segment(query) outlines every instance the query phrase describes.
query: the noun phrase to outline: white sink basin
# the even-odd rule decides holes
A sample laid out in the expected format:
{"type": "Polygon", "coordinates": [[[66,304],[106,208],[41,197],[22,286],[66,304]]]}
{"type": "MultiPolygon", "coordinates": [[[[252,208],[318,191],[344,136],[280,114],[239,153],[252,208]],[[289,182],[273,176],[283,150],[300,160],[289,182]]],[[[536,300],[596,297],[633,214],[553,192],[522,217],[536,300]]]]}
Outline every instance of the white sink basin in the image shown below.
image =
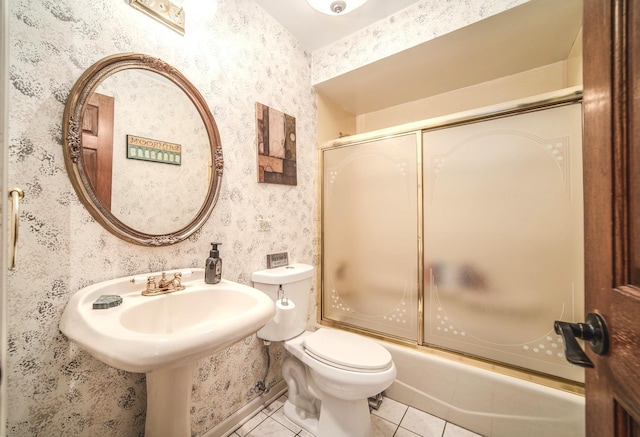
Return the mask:
{"type": "Polygon", "coordinates": [[[248,311],[257,310],[258,301],[251,290],[239,289],[238,285],[225,281],[213,286],[207,284],[185,289],[186,293],[177,292],[170,294],[165,294],[161,299],[146,299],[139,304],[122,310],[119,318],[122,326],[131,331],[147,334],[168,334],[187,333],[204,329],[208,329],[213,325],[230,328],[234,320],[241,316],[248,317],[252,316],[248,311]]]}
{"type": "MultiPolygon", "coordinates": [[[[212,354],[256,332],[268,322],[275,314],[274,302],[265,294],[251,287],[223,279],[219,284],[211,285],[204,283],[204,269],[190,269],[193,273],[182,280],[185,290],[154,296],[142,296],[141,291],[145,289],[145,284],[132,284],[129,277],[94,284],[79,291],[73,295],[63,313],[59,328],[65,335],[104,363],[125,371],[144,373],[183,365],[212,354]],[[117,295],[122,297],[123,303],[116,307],[105,309],[93,309],[93,303],[102,295],[117,295]]],[[[175,271],[167,271],[167,277],[173,277],[175,271]]],[[[144,275],[160,277],[160,272],[144,275]]]]}

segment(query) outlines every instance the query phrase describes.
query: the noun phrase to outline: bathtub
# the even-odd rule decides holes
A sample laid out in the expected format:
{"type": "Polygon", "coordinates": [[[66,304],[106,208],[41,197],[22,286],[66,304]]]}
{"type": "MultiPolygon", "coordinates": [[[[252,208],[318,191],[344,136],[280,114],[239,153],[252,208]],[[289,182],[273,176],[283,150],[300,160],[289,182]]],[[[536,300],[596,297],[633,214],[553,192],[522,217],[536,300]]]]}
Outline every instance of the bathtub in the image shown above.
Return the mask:
{"type": "Polygon", "coordinates": [[[387,397],[424,411],[485,436],[496,437],[537,437],[542,436],[565,437],[585,437],[584,397],[517,378],[475,367],[432,354],[385,342],[378,342],[390,351],[398,371],[397,379],[385,393],[387,397]]]}

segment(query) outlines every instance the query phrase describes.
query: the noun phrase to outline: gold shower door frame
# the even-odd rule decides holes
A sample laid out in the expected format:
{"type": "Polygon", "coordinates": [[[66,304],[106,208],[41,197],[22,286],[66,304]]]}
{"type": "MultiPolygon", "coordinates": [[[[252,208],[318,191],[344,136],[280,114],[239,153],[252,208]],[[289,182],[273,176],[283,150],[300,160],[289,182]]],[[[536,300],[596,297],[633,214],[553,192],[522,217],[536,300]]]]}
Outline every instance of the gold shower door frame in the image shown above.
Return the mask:
{"type": "MultiPolygon", "coordinates": [[[[429,181],[423,182],[426,167],[434,164],[427,162],[427,145],[423,144],[423,134],[452,127],[456,127],[559,107],[581,102],[582,93],[577,87],[516,104],[492,107],[489,111],[482,113],[472,111],[450,117],[442,117],[367,134],[358,135],[326,143],[319,149],[320,178],[321,268],[319,272],[318,317],[320,324],[339,328],[367,335],[376,338],[401,344],[452,358],[475,366],[498,371],[574,392],[582,392],[581,373],[563,373],[559,376],[539,369],[532,369],[525,365],[493,360],[477,353],[458,351],[447,345],[440,345],[425,341],[425,320],[429,318],[430,305],[424,299],[431,299],[429,288],[433,280],[430,268],[425,268],[424,239],[425,186],[429,181]],[[326,295],[331,292],[331,287],[327,283],[325,270],[327,261],[325,242],[325,202],[327,177],[325,165],[325,153],[332,150],[358,145],[360,146],[383,140],[400,137],[409,135],[415,136],[417,205],[415,231],[416,235],[415,250],[418,260],[415,275],[417,292],[415,313],[416,331],[413,336],[400,336],[386,333],[361,323],[338,318],[328,310],[326,295]],[[430,278],[425,285],[423,279],[426,273],[430,278]]],[[[371,268],[383,270],[385,263],[385,254],[381,253],[379,259],[379,263],[371,268]]],[[[561,348],[554,335],[550,341],[548,337],[545,343],[554,343],[561,348]]],[[[579,319],[583,314],[576,314],[579,319]]]]}

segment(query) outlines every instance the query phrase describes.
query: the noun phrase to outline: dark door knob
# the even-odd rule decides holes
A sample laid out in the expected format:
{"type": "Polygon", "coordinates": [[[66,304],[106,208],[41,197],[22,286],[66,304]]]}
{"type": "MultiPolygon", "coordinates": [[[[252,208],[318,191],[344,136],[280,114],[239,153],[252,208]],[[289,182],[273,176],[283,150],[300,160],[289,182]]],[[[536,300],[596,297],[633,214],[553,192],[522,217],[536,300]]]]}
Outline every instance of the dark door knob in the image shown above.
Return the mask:
{"type": "Polygon", "coordinates": [[[586,318],[586,323],[571,323],[560,321],[554,321],[554,331],[562,336],[565,348],[565,355],[568,362],[579,366],[592,368],[594,365],[577,342],[576,338],[584,340],[588,343],[592,351],[598,355],[602,355],[606,354],[609,344],[608,330],[604,319],[600,314],[594,313],[589,313],[586,318]]]}

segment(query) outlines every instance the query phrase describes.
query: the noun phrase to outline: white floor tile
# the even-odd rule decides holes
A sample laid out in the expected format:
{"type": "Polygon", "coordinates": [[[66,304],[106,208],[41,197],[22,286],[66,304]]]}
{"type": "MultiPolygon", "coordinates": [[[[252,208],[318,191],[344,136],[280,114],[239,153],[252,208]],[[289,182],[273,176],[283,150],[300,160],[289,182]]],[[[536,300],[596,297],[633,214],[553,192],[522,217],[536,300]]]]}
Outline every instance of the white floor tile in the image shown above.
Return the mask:
{"type": "Polygon", "coordinates": [[[400,424],[400,426],[423,437],[442,437],[446,422],[442,419],[438,418],[434,416],[411,407],[410,406],[400,424]]]}
{"type": "Polygon", "coordinates": [[[235,431],[240,437],[245,437],[255,428],[268,417],[265,413],[260,412],[250,419],[235,431]]]}
{"type": "Polygon", "coordinates": [[[417,434],[406,429],[401,427],[400,426],[394,435],[394,437],[421,437],[417,434]]]}
{"type": "Polygon", "coordinates": [[[378,416],[391,422],[399,425],[408,408],[407,406],[401,403],[389,398],[385,397],[379,409],[371,411],[373,415],[378,416]]]}
{"type": "Polygon", "coordinates": [[[287,399],[287,395],[282,395],[267,406],[262,410],[262,412],[269,416],[270,416],[280,408],[284,405],[284,403],[287,399]]]}
{"type": "Polygon", "coordinates": [[[268,418],[261,423],[254,429],[248,434],[248,437],[294,437],[295,433],[285,427],[281,424],[274,420],[270,418],[268,418]]]}
{"type": "Polygon", "coordinates": [[[371,437],[393,437],[398,425],[395,424],[377,416],[371,414],[371,437]]]}
{"type": "Polygon", "coordinates": [[[460,427],[451,423],[447,423],[445,428],[444,437],[482,437],[482,436],[466,429],[460,427]]]}
{"type": "MultiPolygon", "coordinates": [[[[482,437],[482,436],[450,423],[430,414],[405,405],[389,398],[385,398],[380,408],[372,411],[371,419],[372,423],[372,437],[482,437]]],[[[230,437],[315,437],[296,425],[284,416],[283,404],[287,399],[286,394],[276,399],[235,431],[230,437]]]]}
{"type": "Polygon", "coordinates": [[[295,433],[301,432],[302,428],[295,424],[287,418],[284,414],[284,408],[280,408],[275,412],[273,413],[271,417],[282,425],[295,433]]]}

